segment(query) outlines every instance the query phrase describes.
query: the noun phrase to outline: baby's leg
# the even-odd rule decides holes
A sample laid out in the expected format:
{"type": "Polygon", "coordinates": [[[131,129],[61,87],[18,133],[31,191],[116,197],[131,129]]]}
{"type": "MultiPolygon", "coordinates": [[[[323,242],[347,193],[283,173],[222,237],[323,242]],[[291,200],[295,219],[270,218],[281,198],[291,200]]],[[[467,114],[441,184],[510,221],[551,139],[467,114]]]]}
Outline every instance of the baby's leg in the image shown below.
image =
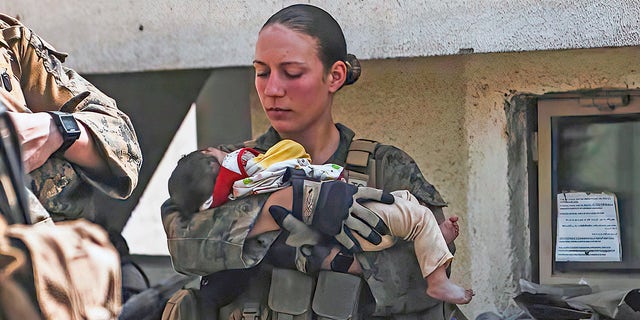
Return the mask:
{"type": "Polygon", "coordinates": [[[394,191],[395,202],[389,205],[372,201],[364,203],[365,206],[375,212],[385,223],[389,228],[392,235],[399,237],[407,241],[413,241],[417,259],[419,263],[424,277],[431,273],[438,267],[445,264],[451,260],[453,256],[449,250],[434,216],[428,208],[419,204],[407,191],[394,191]]]}
{"type": "Polygon", "coordinates": [[[395,204],[388,205],[375,202],[369,202],[364,205],[374,211],[388,226],[392,234],[408,241],[413,241],[417,260],[428,285],[427,294],[437,299],[451,303],[462,304],[469,303],[474,292],[470,289],[464,289],[453,282],[446,276],[446,268],[453,257],[449,250],[435,218],[428,208],[419,204],[417,200],[407,191],[391,192],[395,197],[395,204]]]}
{"type": "MultiPolygon", "coordinates": [[[[459,228],[458,223],[459,217],[454,215],[446,219],[441,223],[439,225],[440,230],[442,233],[446,243],[449,244],[455,240],[459,234],[459,228]]],[[[415,196],[406,190],[399,190],[391,193],[395,195],[394,196],[403,198],[412,202],[420,204],[415,196]]]]}

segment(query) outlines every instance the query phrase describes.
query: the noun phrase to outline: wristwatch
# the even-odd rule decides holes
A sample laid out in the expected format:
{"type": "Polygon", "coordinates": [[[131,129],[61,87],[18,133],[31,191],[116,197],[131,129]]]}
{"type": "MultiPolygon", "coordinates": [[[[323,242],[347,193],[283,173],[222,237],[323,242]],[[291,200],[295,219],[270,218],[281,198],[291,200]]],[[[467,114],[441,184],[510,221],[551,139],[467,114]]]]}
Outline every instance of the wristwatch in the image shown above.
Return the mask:
{"type": "Polygon", "coordinates": [[[47,111],[52,117],[55,123],[63,138],[63,143],[61,146],[53,155],[62,156],[67,149],[80,137],[81,132],[78,124],[76,120],[72,114],[64,112],[54,111],[47,111]]]}

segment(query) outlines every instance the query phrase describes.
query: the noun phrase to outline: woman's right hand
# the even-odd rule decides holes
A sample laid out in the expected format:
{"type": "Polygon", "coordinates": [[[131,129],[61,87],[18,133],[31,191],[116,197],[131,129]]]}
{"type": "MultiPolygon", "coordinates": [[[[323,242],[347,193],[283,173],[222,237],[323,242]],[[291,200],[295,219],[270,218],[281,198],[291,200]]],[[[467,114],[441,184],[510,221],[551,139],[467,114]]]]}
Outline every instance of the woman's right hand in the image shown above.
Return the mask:
{"type": "Polygon", "coordinates": [[[288,175],[293,187],[293,206],[291,212],[292,216],[323,234],[334,238],[350,252],[361,252],[362,248],[358,240],[353,234],[357,233],[369,242],[376,245],[382,241],[382,236],[390,233],[388,227],[377,214],[361,204],[362,202],[373,201],[389,204],[394,203],[394,197],[390,194],[381,190],[367,187],[357,187],[341,181],[326,181],[320,182],[308,179],[305,173],[300,170],[289,170],[288,175]]]}

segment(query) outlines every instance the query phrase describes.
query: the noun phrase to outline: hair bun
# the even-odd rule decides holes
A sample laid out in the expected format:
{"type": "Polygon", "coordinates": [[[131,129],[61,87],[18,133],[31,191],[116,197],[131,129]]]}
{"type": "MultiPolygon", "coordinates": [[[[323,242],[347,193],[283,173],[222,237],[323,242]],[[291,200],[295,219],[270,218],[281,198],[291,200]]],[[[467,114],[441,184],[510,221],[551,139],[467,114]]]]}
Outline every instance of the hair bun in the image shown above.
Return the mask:
{"type": "Polygon", "coordinates": [[[347,56],[345,62],[347,66],[347,73],[346,80],[344,84],[345,85],[350,85],[356,82],[360,76],[361,74],[361,66],[359,61],[355,55],[351,54],[347,54],[347,56]]]}

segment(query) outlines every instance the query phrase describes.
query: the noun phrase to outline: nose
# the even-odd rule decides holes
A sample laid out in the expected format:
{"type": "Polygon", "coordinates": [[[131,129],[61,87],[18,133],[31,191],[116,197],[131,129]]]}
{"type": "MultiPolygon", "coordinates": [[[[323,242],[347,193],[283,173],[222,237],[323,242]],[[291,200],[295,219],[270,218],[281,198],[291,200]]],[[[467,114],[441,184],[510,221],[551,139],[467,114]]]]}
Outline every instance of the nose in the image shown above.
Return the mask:
{"type": "Polygon", "coordinates": [[[285,92],[284,86],[283,82],[277,74],[273,73],[271,73],[268,78],[266,85],[264,89],[264,94],[268,96],[284,96],[285,92]]]}

